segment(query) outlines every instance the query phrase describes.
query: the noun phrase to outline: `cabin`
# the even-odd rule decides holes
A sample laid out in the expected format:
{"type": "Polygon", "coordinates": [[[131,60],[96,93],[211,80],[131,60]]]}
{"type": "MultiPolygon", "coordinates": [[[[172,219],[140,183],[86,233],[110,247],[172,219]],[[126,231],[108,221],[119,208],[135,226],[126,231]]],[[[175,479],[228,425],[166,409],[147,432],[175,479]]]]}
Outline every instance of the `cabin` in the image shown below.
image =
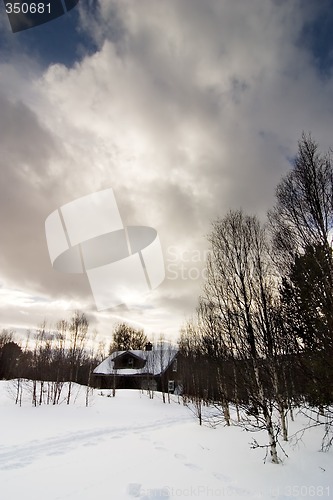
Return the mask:
{"type": "Polygon", "coordinates": [[[93,385],[98,388],[103,389],[148,389],[177,394],[181,394],[181,386],[179,364],[179,353],[178,349],[169,345],[159,345],[155,348],[151,343],[147,343],[145,350],[137,350],[115,351],[94,369],[93,374],[93,385]]]}

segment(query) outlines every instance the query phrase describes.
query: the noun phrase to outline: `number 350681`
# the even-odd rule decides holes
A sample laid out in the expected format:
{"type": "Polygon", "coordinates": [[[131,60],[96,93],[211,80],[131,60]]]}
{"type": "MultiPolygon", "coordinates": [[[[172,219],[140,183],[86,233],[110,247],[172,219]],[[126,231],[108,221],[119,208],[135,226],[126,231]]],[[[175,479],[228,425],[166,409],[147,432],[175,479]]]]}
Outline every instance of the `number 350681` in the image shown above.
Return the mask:
{"type": "Polygon", "coordinates": [[[38,13],[40,14],[51,13],[51,3],[46,4],[42,3],[25,3],[16,2],[14,3],[6,3],[6,14],[33,14],[38,13]]]}

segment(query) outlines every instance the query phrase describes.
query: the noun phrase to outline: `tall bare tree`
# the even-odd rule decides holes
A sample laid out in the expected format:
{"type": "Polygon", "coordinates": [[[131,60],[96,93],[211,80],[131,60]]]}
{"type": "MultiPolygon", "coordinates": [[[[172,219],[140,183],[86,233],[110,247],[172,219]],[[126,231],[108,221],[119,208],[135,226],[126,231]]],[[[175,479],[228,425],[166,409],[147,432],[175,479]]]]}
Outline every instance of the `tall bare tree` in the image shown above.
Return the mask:
{"type": "MultiPolygon", "coordinates": [[[[275,207],[268,213],[273,236],[275,255],[284,275],[282,291],[283,307],[283,314],[289,334],[295,337],[294,344],[302,354],[297,359],[303,370],[308,376],[320,401],[320,393],[325,390],[324,378],[330,378],[333,371],[332,357],[333,353],[333,256],[331,248],[331,231],[333,227],[333,167],[330,152],[324,154],[319,151],[318,145],[311,136],[303,133],[291,171],[282,179],[277,187],[276,194],[277,201],[275,207]],[[324,367],[329,369],[324,377],[323,371],[324,367]]],[[[333,397],[326,394],[324,400],[329,402],[333,397]]]]}
{"type": "Polygon", "coordinates": [[[202,411],[204,402],[208,400],[208,389],[211,382],[213,382],[214,376],[210,369],[209,363],[203,352],[203,346],[202,337],[197,324],[192,319],[182,328],[180,333],[179,348],[182,359],[182,368],[181,366],[183,385],[183,401],[185,405],[189,407],[199,421],[199,425],[202,425],[203,419],[203,413],[202,411]]]}
{"type": "Polygon", "coordinates": [[[278,400],[281,413],[282,426],[286,427],[282,393],[275,360],[279,352],[279,325],[276,319],[276,301],[278,301],[276,272],[270,257],[270,249],[265,229],[256,217],[246,215],[241,211],[230,212],[222,219],[213,224],[213,230],[210,237],[211,251],[207,266],[207,279],[201,301],[201,309],[202,321],[208,329],[213,327],[219,340],[221,352],[227,352],[237,364],[242,366],[241,375],[247,390],[249,404],[254,408],[268,434],[270,454],[273,463],[278,463],[277,446],[277,426],[274,425],[273,414],[274,403],[278,400]],[[267,378],[269,382],[269,392],[267,388],[267,378]]]}
{"type": "MultiPolygon", "coordinates": [[[[308,246],[318,245],[327,250],[331,244],[328,240],[330,230],[333,228],[333,168],[330,153],[322,154],[318,151],[318,145],[311,136],[303,133],[298,146],[298,153],[295,158],[292,170],[282,178],[276,189],[276,195],[277,201],[275,206],[268,214],[273,234],[275,250],[282,256],[282,264],[292,265],[296,254],[303,253],[308,246]]],[[[327,286],[331,291],[333,287],[333,269],[331,252],[327,252],[327,257],[332,272],[326,276],[327,286]]]]}
{"type": "Polygon", "coordinates": [[[68,405],[70,403],[72,384],[73,382],[78,380],[78,373],[80,365],[83,359],[85,349],[85,345],[89,324],[88,320],[85,314],[79,311],[76,311],[73,316],[69,324],[70,338],[69,359],[70,365],[69,382],[68,386],[67,403],[68,405]]]}

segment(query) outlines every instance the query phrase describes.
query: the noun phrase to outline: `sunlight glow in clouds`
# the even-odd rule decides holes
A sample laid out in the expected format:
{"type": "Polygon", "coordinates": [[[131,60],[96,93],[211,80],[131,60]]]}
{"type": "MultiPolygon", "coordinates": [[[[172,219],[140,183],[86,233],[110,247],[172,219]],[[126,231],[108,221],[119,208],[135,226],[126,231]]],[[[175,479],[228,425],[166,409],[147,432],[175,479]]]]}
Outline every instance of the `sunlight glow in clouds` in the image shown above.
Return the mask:
{"type": "MultiPolygon", "coordinates": [[[[72,65],[52,64],[42,67],[32,53],[11,49],[17,55],[9,61],[0,53],[1,156],[0,165],[3,178],[0,188],[2,247],[0,258],[1,271],[8,288],[19,290],[28,297],[45,297],[49,306],[40,306],[40,313],[22,301],[20,309],[30,312],[22,324],[33,326],[42,321],[53,303],[59,319],[64,316],[61,304],[77,304],[88,311],[96,328],[108,335],[114,322],[110,315],[94,312],[89,287],[80,276],[59,276],[50,268],[44,236],[44,222],[49,213],[72,200],[112,186],[125,224],[152,226],[157,230],[165,257],[170,246],[203,253],[207,248],[206,236],[214,219],[234,207],[264,215],[274,202],[275,185],[290,166],[289,160],[295,153],[302,130],[310,131],[325,152],[332,145],[333,99],[332,67],[319,68],[313,45],[304,42],[305,28],[317,20],[327,7],[327,2],[278,2],[274,0],[232,1],[209,0],[125,1],[105,0],[93,12],[85,2],[80,2],[80,27],[98,50],[85,53],[72,65]]],[[[120,308],[113,314],[140,322],[150,330],[175,336],[184,320],[195,311],[201,280],[183,280],[179,271],[177,280],[167,279],[141,308],[120,308]]],[[[21,322],[13,304],[5,316],[6,324],[21,322]]],[[[326,51],[332,50],[333,43],[325,36],[326,51]]],[[[8,37],[8,44],[18,43],[8,37]]]]}

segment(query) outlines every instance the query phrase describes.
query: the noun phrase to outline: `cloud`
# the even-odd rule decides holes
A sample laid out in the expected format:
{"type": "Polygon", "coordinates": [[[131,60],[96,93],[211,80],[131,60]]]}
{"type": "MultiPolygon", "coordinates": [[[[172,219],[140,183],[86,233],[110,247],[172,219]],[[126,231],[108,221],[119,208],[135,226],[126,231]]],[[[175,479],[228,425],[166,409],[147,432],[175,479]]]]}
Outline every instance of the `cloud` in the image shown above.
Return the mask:
{"type": "MultiPolygon", "coordinates": [[[[82,277],[70,277],[52,272],[46,252],[42,226],[46,216],[64,203],[96,190],[112,187],[125,223],[151,226],[157,228],[166,257],[171,247],[177,247],[180,254],[196,250],[203,255],[207,245],[206,238],[212,220],[225,214],[229,209],[242,207],[263,217],[273,203],[276,184],[289,167],[289,159],[295,153],[302,130],[311,131],[325,151],[331,144],[332,104],[332,77],[322,75],[315,63],[311,47],[300,44],[306,26],[315,14],[312,9],[301,9],[301,1],[286,2],[255,0],[251,2],[185,0],[100,1],[98,8],[80,6],[81,30],[88,32],[99,49],[70,68],[60,65],[50,65],[46,71],[37,70],[25,80],[25,93],[20,78],[10,66],[19,97],[14,101],[8,83],[3,91],[1,122],[6,135],[1,137],[6,154],[0,169],[3,175],[1,229],[7,240],[0,261],[7,281],[20,288],[39,291],[51,300],[78,298],[91,307],[89,291],[82,277]]],[[[182,264],[197,269],[200,276],[205,263],[203,259],[198,263],[177,262],[177,279],[169,279],[149,297],[146,307],[131,311],[124,308],[118,312],[157,329],[176,332],[177,326],[195,310],[201,280],[183,279],[180,270],[182,264]]],[[[95,317],[104,328],[111,314],[95,317]]]]}

